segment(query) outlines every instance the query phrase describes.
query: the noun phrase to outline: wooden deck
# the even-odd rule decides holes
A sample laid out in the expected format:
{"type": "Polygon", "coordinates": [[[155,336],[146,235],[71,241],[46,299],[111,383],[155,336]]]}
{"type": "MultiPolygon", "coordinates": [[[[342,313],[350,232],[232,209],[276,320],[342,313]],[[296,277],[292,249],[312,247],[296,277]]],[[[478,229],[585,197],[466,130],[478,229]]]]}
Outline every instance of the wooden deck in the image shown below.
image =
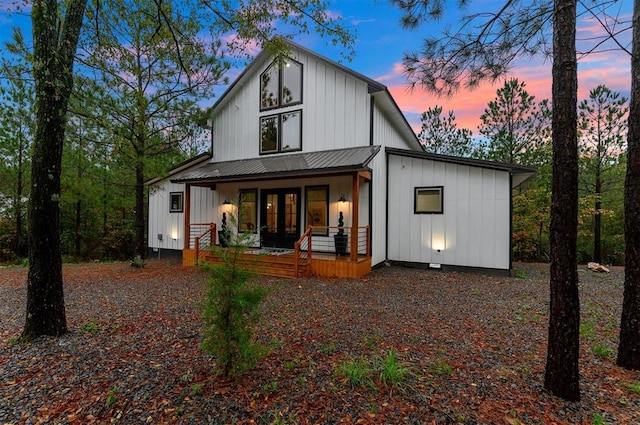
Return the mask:
{"type": "MultiPolygon", "coordinates": [[[[359,278],[371,272],[371,257],[363,256],[358,256],[357,261],[353,261],[349,256],[339,256],[329,253],[311,252],[311,258],[307,260],[307,264],[298,266],[298,272],[296,277],[295,256],[293,252],[269,254],[257,249],[249,249],[243,255],[243,263],[250,269],[260,274],[271,276],[292,278],[308,276],[348,278],[359,278]]],[[[183,266],[196,266],[196,250],[183,250],[183,266]]],[[[220,263],[220,258],[211,250],[200,254],[201,261],[205,261],[214,264],[220,263]]]]}

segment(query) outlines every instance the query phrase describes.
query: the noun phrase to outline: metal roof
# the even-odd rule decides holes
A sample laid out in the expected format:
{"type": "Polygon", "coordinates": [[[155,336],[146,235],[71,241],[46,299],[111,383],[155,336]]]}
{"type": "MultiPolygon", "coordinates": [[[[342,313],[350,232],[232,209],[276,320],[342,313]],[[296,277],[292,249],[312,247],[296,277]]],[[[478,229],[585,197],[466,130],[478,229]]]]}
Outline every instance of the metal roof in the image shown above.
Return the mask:
{"type": "Polygon", "coordinates": [[[509,172],[514,178],[512,182],[512,187],[516,187],[530,177],[536,174],[537,170],[535,167],[531,167],[518,164],[503,163],[499,162],[469,158],[430,153],[422,151],[412,151],[401,149],[387,147],[384,151],[388,154],[429,160],[450,163],[497,170],[509,172]]]}
{"type": "Polygon", "coordinates": [[[346,171],[368,170],[367,166],[379,151],[381,146],[367,146],[314,152],[287,154],[231,161],[206,163],[194,169],[183,172],[171,179],[172,183],[179,183],[202,184],[235,181],[258,180],[269,178],[306,175],[333,174],[346,171]]]}

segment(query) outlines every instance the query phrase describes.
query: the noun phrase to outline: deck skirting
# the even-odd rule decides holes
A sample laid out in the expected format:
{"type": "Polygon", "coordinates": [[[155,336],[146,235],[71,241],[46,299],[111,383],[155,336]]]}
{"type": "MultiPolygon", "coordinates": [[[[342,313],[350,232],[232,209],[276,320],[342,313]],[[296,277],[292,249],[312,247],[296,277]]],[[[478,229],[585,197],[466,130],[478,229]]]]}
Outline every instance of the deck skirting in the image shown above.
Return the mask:
{"type": "MultiPolygon", "coordinates": [[[[348,257],[339,257],[334,255],[320,254],[315,257],[312,256],[305,270],[302,271],[301,275],[306,276],[312,276],[332,278],[359,278],[371,272],[371,257],[360,256],[357,261],[353,261],[348,257]]],[[[249,254],[245,254],[246,262],[247,266],[260,274],[265,275],[281,277],[295,277],[294,266],[294,260],[293,254],[272,256],[271,255],[257,256],[249,254]]],[[[197,265],[195,249],[183,250],[182,261],[183,266],[189,267],[197,265]]],[[[203,260],[214,264],[220,261],[214,252],[206,252],[203,260]]]]}

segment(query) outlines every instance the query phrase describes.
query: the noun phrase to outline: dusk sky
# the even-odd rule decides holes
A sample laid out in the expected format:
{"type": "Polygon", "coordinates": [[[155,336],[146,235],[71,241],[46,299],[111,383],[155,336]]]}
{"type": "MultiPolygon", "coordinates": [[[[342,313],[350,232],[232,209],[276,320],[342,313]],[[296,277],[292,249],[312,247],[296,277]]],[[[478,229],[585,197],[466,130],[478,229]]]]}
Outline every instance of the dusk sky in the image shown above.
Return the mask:
{"type": "MultiPolygon", "coordinates": [[[[501,87],[503,82],[494,84],[486,83],[472,91],[462,90],[451,98],[440,98],[417,89],[410,91],[402,69],[402,53],[418,49],[426,34],[437,35],[447,23],[456,24],[459,11],[454,3],[445,12],[445,17],[442,22],[427,24],[416,30],[410,31],[401,28],[399,22],[400,12],[385,1],[379,0],[330,0],[327,13],[343,18],[346,26],[356,32],[355,57],[351,62],[341,61],[340,49],[314,35],[301,37],[293,41],[336,61],[340,61],[346,66],[386,85],[414,129],[418,132],[420,125],[420,114],[435,105],[442,105],[445,112],[454,111],[459,127],[469,128],[476,136],[480,116],[489,101],[495,98],[496,90],[501,87]]],[[[610,49],[605,52],[591,55],[581,59],[579,65],[579,100],[587,97],[589,91],[602,83],[627,97],[630,89],[630,56],[619,49],[610,49]]],[[[515,77],[526,83],[526,90],[538,100],[551,99],[551,63],[540,58],[516,63],[508,77],[515,77]]],[[[25,16],[7,15],[6,10],[12,0],[0,0],[0,41],[10,38],[12,26],[21,25],[28,36],[30,20],[25,16]]],[[[601,28],[592,17],[585,15],[580,18],[578,37],[584,45],[594,36],[602,32],[601,28]]],[[[631,0],[619,1],[607,11],[611,16],[620,13],[622,21],[630,21],[632,6],[631,0]]],[[[473,3],[481,10],[490,10],[501,4],[490,0],[485,0],[473,3]]],[[[630,31],[625,31],[619,38],[630,51],[630,31]]],[[[235,68],[228,73],[232,81],[241,70],[235,68]]],[[[225,89],[221,86],[215,95],[220,95],[225,89]]]]}

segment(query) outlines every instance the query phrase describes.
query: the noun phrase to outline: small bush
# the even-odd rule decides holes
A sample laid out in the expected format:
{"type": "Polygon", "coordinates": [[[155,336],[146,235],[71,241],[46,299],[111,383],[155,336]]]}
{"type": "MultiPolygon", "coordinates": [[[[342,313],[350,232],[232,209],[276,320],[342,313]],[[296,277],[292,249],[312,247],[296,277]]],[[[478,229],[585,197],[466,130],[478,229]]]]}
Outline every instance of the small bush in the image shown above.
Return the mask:
{"type": "Polygon", "coordinates": [[[429,365],[429,370],[434,373],[438,375],[452,375],[453,373],[453,369],[446,361],[439,359],[429,365]]]}
{"type": "Polygon", "coordinates": [[[372,386],[372,381],[371,379],[372,371],[367,362],[363,359],[351,359],[341,363],[338,368],[338,374],[343,378],[344,382],[348,384],[353,388],[364,386],[372,386]]]}
{"type": "Polygon", "coordinates": [[[640,382],[636,382],[628,385],[628,387],[629,391],[636,394],[640,394],[640,382]]]}
{"type": "Polygon", "coordinates": [[[379,359],[380,379],[384,385],[396,388],[399,386],[409,373],[409,369],[400,363],[396,354],[393,350],[390,350],[385,357],[379,359]]]}
{"type": "Polygon", "coordinates": [[[119,390],[118,386],[113,386],[107,393],[106,404],[106,408],[110,409],[114,408],[117,402],[117,394],[119,390]]]}
{"type": "Polygon", "coordinates": [[[605,345],[599,344],[597,344],[592,347],[592,351],[595,356],[604,359],[611,357],[613,353],[613,349],[605,345]]]}
{"type": "MultiPolygon", "coordinates": [[[[207,283],[206,295],[202,303],[204,326],[204,338],[202,348],[215,356],[218,372],[225,377],[236,376],[254,367],[267,352],[267,348],[253,339],[254,327],[260,320],[260,306],[269,293],[267,289],[252,282],[254,273],[246,269],[239,260],[243,253],[249,246],[249,235],[232,235],[232,242],[229,248],[216,251],[221,260],[223,265],[206,267],[212,274],[207,283]]],[[[230,222],[237,230],[237,221],[234,214],[230,214],[230,222]]]]}

